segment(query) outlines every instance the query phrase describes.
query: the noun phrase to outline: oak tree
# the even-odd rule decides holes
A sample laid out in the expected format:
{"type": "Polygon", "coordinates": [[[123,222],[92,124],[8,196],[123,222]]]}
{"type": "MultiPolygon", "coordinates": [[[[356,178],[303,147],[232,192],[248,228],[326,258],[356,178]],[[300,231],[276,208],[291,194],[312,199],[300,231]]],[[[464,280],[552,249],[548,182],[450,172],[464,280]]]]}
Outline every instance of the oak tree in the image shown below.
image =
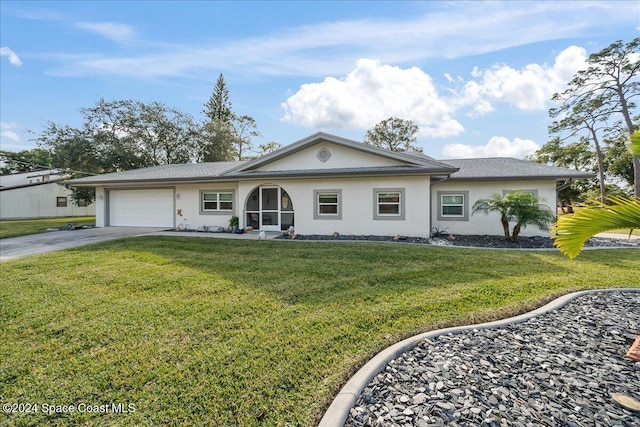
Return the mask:
{"type": "Polygon", "coordinates": [[[395,117],[390,117],[380,122],[366,132],[364,143],[388,150],[397,152],[414,151],[418,151],[422,152],[422,148],[415,146],[417,139],[417,133],[419,128],[412,120],[406,120],[395,117]]]}

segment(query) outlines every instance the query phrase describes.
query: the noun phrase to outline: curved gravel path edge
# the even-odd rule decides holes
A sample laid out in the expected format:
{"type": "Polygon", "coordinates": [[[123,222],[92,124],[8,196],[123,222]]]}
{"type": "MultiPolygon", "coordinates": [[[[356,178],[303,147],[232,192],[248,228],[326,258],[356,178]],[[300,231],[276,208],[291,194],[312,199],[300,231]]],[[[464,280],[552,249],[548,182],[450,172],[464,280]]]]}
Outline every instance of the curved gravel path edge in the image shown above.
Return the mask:
{"type": "Polygon", "coordinates": [[[491,329],[514,323],[520,323],[560,308],[577,298],[594,293],[613,292],[640,292],[640,288],[612,288],[608,289],[598,289],[574,292],[560,297],[535,310],[513,317],[485,323],[440,329],[413,336],[397,343],[381,351],[371,359],[360,369],[356,372],[340,391],[329,407],[317,427],[343,427],[358,398],[364,389],[386,366],[390,362],[417,345],[423,340],[437,337],[446,334],[456,334],[475,329],[491,329]]]}

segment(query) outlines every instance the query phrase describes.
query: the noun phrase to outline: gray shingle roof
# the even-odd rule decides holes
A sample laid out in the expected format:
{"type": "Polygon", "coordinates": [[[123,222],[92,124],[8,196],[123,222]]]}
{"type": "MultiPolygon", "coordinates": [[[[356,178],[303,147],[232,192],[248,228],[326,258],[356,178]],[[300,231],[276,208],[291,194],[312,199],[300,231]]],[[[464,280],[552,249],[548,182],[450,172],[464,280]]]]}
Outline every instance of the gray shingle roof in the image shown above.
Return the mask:
{"type": "Polygon", "coordinates": [[[463,159],[441,160],[444,162],[460,169],[451,175],[449,180],[489,180],[512,179],[552,179],[575,178],[589,178],[594,176],[594,174],[570,169],[557,167],[513,158],[480,158],[476,159],[463,159]]]}
{"type": "Polygon", "coordinates": [[[240,166],[248,162],[220,162],[164,165],[87,177],[65,181],[66,184],[82,186],[98,186],[112,184],[151,183],[201,181],[221,179],[236,179],[266,177],[286,177],[347,175],[389,175],[396,174],[401,175],[419,173],[450,175],[450,180],[468,180],[473,181],[519,179],[547,179],[590,178],[593,174],[511,158],[459,159],[439,161],[421,154],[420,156],[429,160],[428,164],[418,165],[375,167],[359,167],[334,169],[269,171],[242,170],[240,166]],[[458,167],[459,171],[453,172],[458,167]]]}
{"type": "Polygon", "coordinates": [[[199,179],[213,178],[218,177],[224,173],[238,166],[245,162],[217,162],[163,165],[145,168],[131,170],[81,178],[66,181],[66,183],[73,185],[105,184],[109,183],[128,182],[144,182],[199,179]]]}

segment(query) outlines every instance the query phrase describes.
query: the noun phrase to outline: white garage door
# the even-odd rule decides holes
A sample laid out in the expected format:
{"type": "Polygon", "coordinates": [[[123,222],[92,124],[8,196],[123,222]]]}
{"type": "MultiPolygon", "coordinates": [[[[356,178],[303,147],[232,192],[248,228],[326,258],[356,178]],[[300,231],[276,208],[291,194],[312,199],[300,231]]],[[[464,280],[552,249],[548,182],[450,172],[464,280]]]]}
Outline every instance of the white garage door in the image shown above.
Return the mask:
{"type": "Polygon", "coordinates": [[[173,189],[148,189],[144,190],[113,190],[109,191],[109,226],[174,227],[173,212],[174,208],[173,193],[173,189]]]}

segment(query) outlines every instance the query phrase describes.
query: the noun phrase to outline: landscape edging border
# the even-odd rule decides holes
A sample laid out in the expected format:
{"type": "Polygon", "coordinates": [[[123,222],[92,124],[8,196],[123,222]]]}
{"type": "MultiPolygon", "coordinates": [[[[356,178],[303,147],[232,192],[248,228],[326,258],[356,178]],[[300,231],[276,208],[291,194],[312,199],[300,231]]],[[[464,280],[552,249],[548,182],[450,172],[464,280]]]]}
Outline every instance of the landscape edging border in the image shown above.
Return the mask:
{"type": "Polygon", "coordinates": [[[613,292],[640,292],[640,288],[610,288],[608,289],[598,289],[575,292],[561,296],[543,306],[529,312],[516,316],[485,323],[447,328],[431,331],[413,336],[388,347],[377,354],[353,375],[336,396],[319,423],[317,427],[343,427],[351,410],[364,389],[386,366],[391,361],[397,358],[407,351],[413,348],[425,339],[434,338],[441,335],[460,333],[475,329],[493,329],[510,324],[520,323],[560,308],[580,297],[594,293],[613,292]]]}

